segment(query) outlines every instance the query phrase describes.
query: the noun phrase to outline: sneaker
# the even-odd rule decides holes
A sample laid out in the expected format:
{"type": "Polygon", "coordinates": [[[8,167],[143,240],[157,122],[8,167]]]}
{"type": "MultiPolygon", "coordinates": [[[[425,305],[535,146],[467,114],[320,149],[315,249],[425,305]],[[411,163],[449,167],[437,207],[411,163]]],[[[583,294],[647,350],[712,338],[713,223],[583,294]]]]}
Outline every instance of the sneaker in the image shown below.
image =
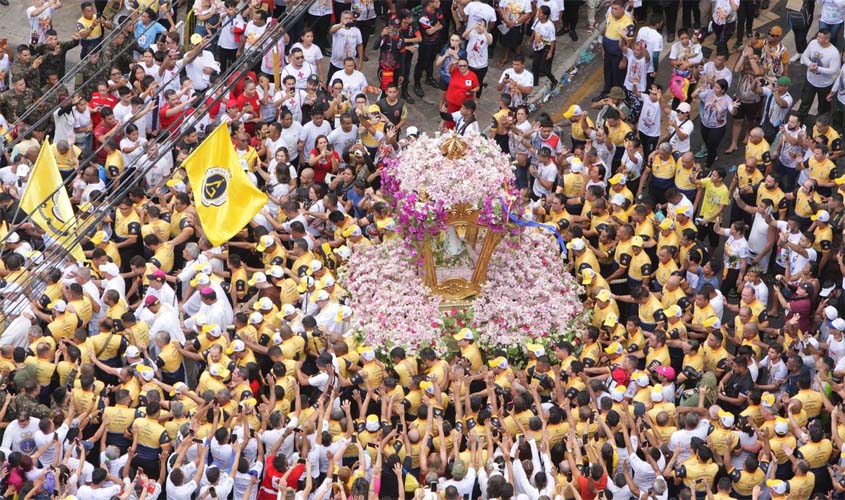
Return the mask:
{"type": "Polygon", "coordinates": [[[702,145],[698,151],[695,154],[696,157],[702,157],[707,156],[708,152],[706,145],[702,145]]]}
{"type": "Polygon", "coordinates": [[[426,84],[435,88],[440,89],[440,84],[436,80],[432,78],[428,78],[426,81],[426,84]]]}
{"type": "Polygon", "coordinates": [[[413,87],[414,94],[421,98],[423,98],[425,94],[420,84],[416,83],[413,87]]]}
{"type": "Polygon", "coordinates": [[[569,33],[572,42],[578,41],[579,38],[575,30],[571,30],[569,33]]]}
{"type": "Polygon", "coordinates": [[[790,62],[798,62],[800,59],[802,55],[801,53],[796,53],[790,58],[790,62]]]}

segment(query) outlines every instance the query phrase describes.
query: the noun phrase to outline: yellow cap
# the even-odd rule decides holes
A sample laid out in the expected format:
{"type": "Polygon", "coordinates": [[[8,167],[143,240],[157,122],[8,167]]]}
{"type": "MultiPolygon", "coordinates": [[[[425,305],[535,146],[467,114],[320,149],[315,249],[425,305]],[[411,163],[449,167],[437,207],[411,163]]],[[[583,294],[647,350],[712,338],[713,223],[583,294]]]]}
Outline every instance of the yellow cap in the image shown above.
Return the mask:
{"type": "Polygon", "coordinates": [[[677,304],[673,304],[664,310],[664,313],[666,317],[677,317],[682,315],[682,309],[677,304]]]}
{"type": "Polygon", "coordinates": [[[264,252],[268,247],[275,245],[275,241],[272,236],[268,235],[263,235],[259,240],[258,244],[256,246],[256,250],[260,252],[264,252]]]}
{"type": "Polygon", "coordinates": [[[433,383],[429,381],[425,380],[420,382],[420,389],[426,392],[433,393],[433,383]]]}
{"type": "Polygon", "coordinates": [[[506,357],[500,356],[495,358],[488,361],[488,366],[492,368],[499,368],[504,369],[508,367],[508,363],[506,357]]]}
{"type": "Polygon", "coordinates": [[[631,238],[631,243],[633,247],[643,247],[644,242],[641,236],[635,236],[631,238]]]}
{"type": "Polygon", "coordinates": [[[90,240],[92,244],[97,245],[101,244],[102,243],[107,240],[107,234],[103,231],[97,231],[91,238],[90,240]]]}
{"type": "Polygon", "coordinates": [[[721,324],[718,318],[714,315],[706,318],[702,321],[702,325],[706,327],[717,329],[721,327],[721,324]]]}
{"type": "MultiPolygon", "coordinates": [[[[603,326],[611,327],[615,327],[618,323],[618,317],[616,314],[612,313],[608,313],[605,317],[605,318],[603,322],[603,326]]],[[[611,346],[613,345],[612,343],[611,346]]]]}
{"type": "Polygon", "coordinates": [[[527,351],[533,354],[538,357],[545,354],[545,347],[541,344],[530,343],[526,343],[525,347],[527,351]]]}
{"type": "Polygon", "coordinates": [[[471,329],[467,328],[462,328],[458,333],[453,336],[454,339],[458,341],[465,340],[469,341],[474,340],[474,333],[471,329]]]}
{"type": "Polygon", "coordinates": [[[596,299],[599,301],[606,302],[604,301],[609,301],[611,297],[610,291],[605,288],[603,288],[597,292],[596,299]]]}
{"type": "Polygon", "coordinates": [[[567,108],[567,110],[563,112],[563,117],[567,119],[567,120],[571,120],[575,115],[581,115],[583,111],[580,106],[573,104],[567,108]]]}
{"type": "Polygon", "coordinates": [[[617,173],[609,178],[608,180],[609,184],[614,185],[622,184],[624,181],[625,177],[621,173],[617,173]]]}
{"type": "Polygon", "coordinates": [[[762,406],[770,408],[774,407],[776,400],[775,395],[768,392],[764,392],[761,397],[761,402],[762,406]]]}
{"type": "Polygon", "coordinates": [[[659,228],[662,230],[669,230],[673,229],[674,225],[674,223],[672,219],[666,218],[659,224],[659,228]]]}
{"type": "Polygon", "coordinates": [[[582,271],[582,284],[584,285],[588,285],[592,283],[595,275],[595,272],[591,269],[587,268],[582,271]]]}

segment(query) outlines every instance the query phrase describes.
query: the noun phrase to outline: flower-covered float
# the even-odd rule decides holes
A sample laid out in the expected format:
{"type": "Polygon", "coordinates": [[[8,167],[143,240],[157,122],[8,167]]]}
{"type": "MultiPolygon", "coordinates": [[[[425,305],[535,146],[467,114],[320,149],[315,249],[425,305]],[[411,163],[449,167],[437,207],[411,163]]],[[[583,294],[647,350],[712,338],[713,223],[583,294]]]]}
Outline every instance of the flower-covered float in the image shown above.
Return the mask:
{"type": "Polygon", "coordinates": [[[356,250],[340,273],[341,282],[349,293],[354,312],[353,329],[361,341],[385,354],[395,345],[414,351],[429,345],[442,354],[455,347],[451,337],[463,328],[471,328],[481,349],[505,351],[513,359],[521,359],[525,343],[541,344],[548,348],[560,339],[571,339],[586,327],[587,315],[578,297],[579,287],[565,270],[558,241],[549,231],[512,222],[510,214],[522,213],[521,200],[513,185],[513,166],[494,141],[481,137],[462,138],[452,135],[421,136],[394,158],[387,161],[382,172],[382,193],[392,206],[398,238],[356,250]]]}

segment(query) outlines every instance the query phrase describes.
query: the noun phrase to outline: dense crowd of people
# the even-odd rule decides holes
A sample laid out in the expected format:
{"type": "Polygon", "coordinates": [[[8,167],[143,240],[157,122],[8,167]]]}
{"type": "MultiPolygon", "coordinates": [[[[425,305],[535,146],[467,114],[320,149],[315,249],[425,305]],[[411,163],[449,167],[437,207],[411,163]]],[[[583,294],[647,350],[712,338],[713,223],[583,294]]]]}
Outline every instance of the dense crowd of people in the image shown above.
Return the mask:
{"type": "Polygon", "coordinates": [[[222,96],[213,92],[219,76],[265,45],[260,37],[299,4],[268,0],[197,0],[189,6],[197,23],[186,41],[176,29],[185,12],[176,1],[126,0],[133,16],[123,24],[102,14],[114,10],[112,3],[82,1],[76,30],[63,42],[50,21],[63,6],[59,0],[33,0],[26,12],[32,37],[13,48],[0,41],[0,125],[7,144],[0,171],[0,235],[5,239],[0,267],[0,423],[0,492],[3,498],[265,500],[385,499],[620,500],[825,499],[845,497],[845,310],[843,241],[845,182],[840,163],[845,117],[845,76],[841,49],[845,0],[787,1],[784,17],[756,34],[752,23],[768,1],[734,0],[586,0],[401,0],[316,1],[255,66],[230,78],[222,96]],[[350,329],[355,317],[337,273],[356,251],[397,237],[391,205],[381,191],[381,166],[419,136],[421,124],[408,123],[408,105],[431,92],[438,97],[425,124],[466,136],[487,133],[514,162],[514,183],[526,202],[525,218],[553,225],[568,245],[549,273],[569,271],[581,286],[591,323],[577,338],[550,344],[526,343],[521,357],[483,347],[484,327],[458,331],[453,353],[362,344],[350,329]],[[228,127],[240,164],[270,201],[246,228],[220,247],[207,240],[182,163],[220,123],[228,127]],[[57,247],[18,205],[46,135],[79,221],[105,219],[85,227],[84,262],[69,256],[57,265],[43,265],[57,247]],[[530,118],[526,101],[544,77],[555,87],[554,56],[601,26],[602,43],[604,87],[589,106],[567,105],[558,124],[547,113],[530,118]],[[78,45],[84,59],[71,91],[64,83],[66,55],[78,45]],[[479,123],[477,100],[486,88],[497,95],[498,109],[479,123]],[[484,81],[495,55],[506,69],[494,84],[484,81]],[[111,207],[104,200],[131,181],[127,195],[111,207]],[[790,27],[799,53],[790,55],[782,40],[790,27]],[[160,151],[160,144],[178,135],[173,151],[160,151]],[[369,57],[378,58],[377,73],[364,69],[369,57]],[[578,26],[579,10],[587,8],[587,26],[578,26]]]}

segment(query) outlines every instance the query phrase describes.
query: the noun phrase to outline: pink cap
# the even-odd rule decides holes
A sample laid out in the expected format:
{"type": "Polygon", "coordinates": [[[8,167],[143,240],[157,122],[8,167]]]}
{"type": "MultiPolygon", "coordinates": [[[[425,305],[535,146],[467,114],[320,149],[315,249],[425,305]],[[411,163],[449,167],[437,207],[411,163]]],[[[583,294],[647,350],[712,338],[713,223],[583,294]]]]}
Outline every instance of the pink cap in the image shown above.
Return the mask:
{"type": "Polygon", "coordinates": [[[145,306],[150,306],[158,302],[158,298],[154,296],[150,295],[145,298],[144,303],[145,306]]]}
{"type": "Polygon", "coordinates": [[[162,270],[161,269],[157,269],[150,274],[146,275],[148,279],[155,280],[164,281],[166,278],[166,273],[162,270]]]}
{"type": "Polygon", "coordinates": [[[211,287],[205,287],[201,289],[200,292],[203,295],[211,295],[215,292],[214,291],[211,287]]]}
{"type": "Polygon", "coordinates": [[[656,373],[665,377],[668,381],[674,380],[675,376],[675,369],[670,366],[660,366],[655,369],[656,373]]]}

